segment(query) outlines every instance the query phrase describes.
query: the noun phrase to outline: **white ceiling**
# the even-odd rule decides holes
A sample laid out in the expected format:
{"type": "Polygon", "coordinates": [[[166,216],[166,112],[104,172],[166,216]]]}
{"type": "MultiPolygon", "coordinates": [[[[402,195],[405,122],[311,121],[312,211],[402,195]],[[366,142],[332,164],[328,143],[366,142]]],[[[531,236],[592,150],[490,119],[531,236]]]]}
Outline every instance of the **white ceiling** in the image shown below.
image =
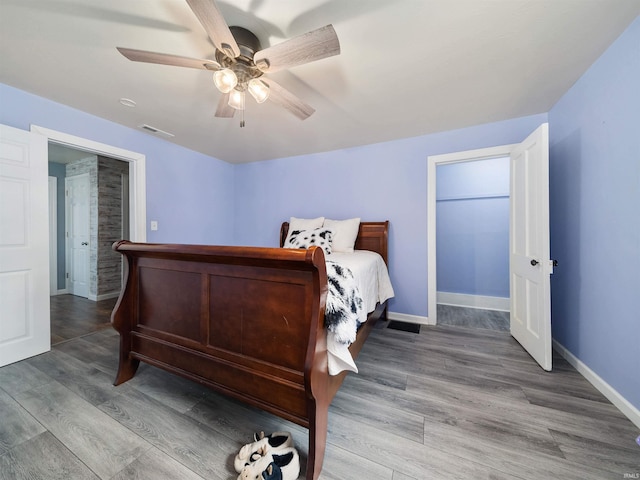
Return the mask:
{"type": "Polygon", "coordinates": [[[217,2],[229,25],[239,25],[256,33],[263,48],[330,23],[334,25],[341,43],[341,55],[269,75],[317,110],[304,122],[269,101],[260,105],[247,98],[246,128],[239,128],[239,115],[231,119],[213,117],[219,96],[208,71],[132,62],[117,53],[117,46],[202,58],[213,58],[214,48],[185,0],[0,0],[0,82],[133,128],[145,123],[175,135],[170,141],[234,164],[345,148],[476,125],[548,111],[567,90],[640,13],[640,0],[221,0],[217,2]],[[137,107],[129,109],[118,102],[123,97],[135,100],[137,107]]]}

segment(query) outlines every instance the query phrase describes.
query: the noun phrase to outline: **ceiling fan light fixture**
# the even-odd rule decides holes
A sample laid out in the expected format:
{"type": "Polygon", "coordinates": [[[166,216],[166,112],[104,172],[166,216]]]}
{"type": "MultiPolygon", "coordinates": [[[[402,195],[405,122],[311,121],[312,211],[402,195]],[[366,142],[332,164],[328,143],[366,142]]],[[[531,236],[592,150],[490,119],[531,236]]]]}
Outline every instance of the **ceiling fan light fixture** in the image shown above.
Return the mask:
{"type": "Polygon", "coordinates": [[[228,105],[238,110],[244,110],[245,104],[245,92],[235,89],[230,92],[229,98],[228,105]]]}
{"type": "Polygon", "coordinates": [[[229,93],[234,89],[238,82],[237,76],[232,70],[228,68],[224,68],[216,71],[213,75],[214,83],[220,92],[225,93],[229,93]]]}
{"type": "Polygon", "coordinates": [[[264,82],[255,78],[250,80],[248,84],[248,90],[258,104],[262,103],[268,99],[270,91],[269,86],[264,82]]]}
{"type": "Polygon", "coordinates": [[[116,47],[120,54],[131,61],[207,70],[213,73],[213,79],[217,89],[225,95],[219,99],[215,117],[231,118],[236,109],[242,110],[241,128],[244,124],[245,93],[248,89],[258,104],[269,99],[290,112],[301,120],[308,118],[315,110],[301,99],[271,79],[259,80],[264,73],[270,73],[319,60],[340,54],[340,44],[335,30],[331,24],[308,32],[263,49],[257,36],[246,28],[228,25],[215,0],[186,0],[190,8],[201,24],[210,40],[215,46],[215,60],[198,58],[120,47],[116,47]]]}

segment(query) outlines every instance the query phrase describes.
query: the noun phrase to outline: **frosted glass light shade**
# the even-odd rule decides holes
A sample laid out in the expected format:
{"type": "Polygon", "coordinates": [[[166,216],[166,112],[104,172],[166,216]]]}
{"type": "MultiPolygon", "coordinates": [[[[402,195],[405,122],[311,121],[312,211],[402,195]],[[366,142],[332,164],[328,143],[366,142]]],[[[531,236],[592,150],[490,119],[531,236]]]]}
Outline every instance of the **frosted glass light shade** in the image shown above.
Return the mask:
{"type": "Polygon", "coordinates": [[[268,99],[270,91],[268,85],[258,79],[252,79],[248,85],[248,89],[250,93],[256,101],[258,103],[262,103],[268,99]]]}
{"type": "Polygon", "coordinates": [[[213,75],[214,83],[220,92],[224,93],[229,93],[237,84],[237,76],[231,69],[225,68],[226,69],[217,70],[213,75]]]}
{"type": "Polygon", "coordinates": [[[238,110],[244,110],[245,95],[244,91],[239,91],[235,89],[231,91],[229,96],[228,105],[238,110]]]}

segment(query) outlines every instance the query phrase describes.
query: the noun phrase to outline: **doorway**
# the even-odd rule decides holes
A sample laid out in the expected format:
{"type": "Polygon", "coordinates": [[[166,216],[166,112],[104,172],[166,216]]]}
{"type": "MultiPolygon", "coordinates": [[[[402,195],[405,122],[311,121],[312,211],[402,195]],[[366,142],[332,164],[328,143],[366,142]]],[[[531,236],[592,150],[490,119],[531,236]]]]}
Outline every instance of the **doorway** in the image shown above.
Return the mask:
{"type": "MultiPolygon", "coordinates": [[[[121,233],[133,241],[140,242],[146,242],[146,159],[145,155],[60,132],[33,125],[31,131],[45,137],[50,145],[61,146],[77,152],[78,157],[97,156],[102,156],[127,165],[124,173],[118,173],[118,182],[121,195],[127,199],[128,207],[121,212],[122,220],[121,233]]],[[[101,312],[115,303],[115,299],[102,299],[98,297],[93,301],[79,298],[86,313],[92,312],[96,309],[101,312]]],[[[96,328],[96,325],[73,325],[73,329],[69,329],[70,325],[66,322],[63,335],[55,336],[53,329],[55,319],[52,316],[50,324],[52,328],[52,343],[67,339],[71,336],[77,335],[78,329],[96,328]]],[[[56,298],[51,301],[59,301],[53,310],[50,301],[49,310],[52,315],[68,307],[67,303],[73,299],[56,298]]],[[[66,289],[57,288],[57,294],[68,294],[66,289]]],[[[63,223],[57,222],[64,237],[63,223]]],[[[64,248],[64,238],[63,241],[58,240],[58,246],[64,248]]],[[[56,280],[58,284],[64,285],[64,278],[56,280]]],[[[58,199],[58,203],[64,205],[64,197],[58,199]]],[[[116,275],[121,276],[121,270],[118,265],[116,275]]],[[[97,327],[101,328],[104,322],[100,323],[97,327]]]]}
{"type": "Polygon", "coordinates": [[[510,303],[510,333],[539,364],[544,370],[552,370],[550,276],[553,272],[554,261],[550,259],[549,236],[549,138],[548,123],[543,123],[519,144],[428,157],[427,225],[428,229],[428,310],[430,323],[437,324],[436,187],[436,168],[438,164],[452,164],[477,159],[495,158],[508,156],[510,160],[509,213],[509,281],[510,303]]]}
{"type": "MultiPolygon", "coordinates": [[[[428,162],[428,197],[427,201],[428,223],[428,310],[429,323],[438,324],[438,278],[437,273],[438,269],[437,258],[437,205],[438,167],[452,165],[462,165],[476,162],[509,157],[515,145],[505,145],[496,147],[454,153],[429,157],[428,162]]],[[[460,295],[444,297],[444,303],[465,302],[469,306],[474,302],[476,307],[495,310],[508,310],[503,302],[497,305],[493,302],[490,303],[490,296],[486,295],[481,296],[468,296],[460,295]],[[483,303],[478,304],[479,300],[483,303]]],[[[443,194],[442,199],[448,199],[443,194]]],[[[457,198],[450,194],[449,197],[457,198]]]]}
{"type": "Polygon", "coordinates": [[[509,255],[509,181],[510,157],[472,159],[453,163],[436,165],[436,176],[437,316],[439,324],[496,330],[508,332],[510,328],[509,255]]]}
{"type": "Polygon", "coordinates": [[[58,179],[60,202],[55,215],[59,217],[60,228],[51,235],[61,247],[53,252],[52,275],[59,287],[54,294],[58,295],[68,293],[95,301],[117,296],[121,288],[122,272],[122,257],[111,249],[111,244],[121,239],[130,239],[129,210],[129,164],[123,161],[51,143],[48,147],[49,159],[49,174],[58,179]]]}
{"type": "MultiPolygon", "coordinates": [[[[44,136],[50,146],[65,147],[76,154],[75,160],[93,155],[102,156],[128,163],[128,172],[122,176],[122,181],[127,182],[122,187],[122,194],[127,196],[129,208],[122,212],[123,221],[128,223],[123,226],[123,231],[133,242],[146,242],[146,157],[142,154],[101,143],[38,126],[32,124],[31,132],[44,136]]],[[[65,279],[59,275],[57,279],[57,293],[61,294],[68,293],[65,286],[65,279]]],[[[59,234],[57,239],[58,249],[64,249],[64,238],[59,236],[64,234],[58,226],[59,234]]],[[[63,270],[57,263],[52,262],[52,269],[63,270]]],[[[58,204],[64,204],[64,194],[58,197],[58,204]]],[[[62,215],[57,222],[57,226],[64,225],[62,215]]],[[[64,177],[64,173],[60,175],[64,177]]]]}

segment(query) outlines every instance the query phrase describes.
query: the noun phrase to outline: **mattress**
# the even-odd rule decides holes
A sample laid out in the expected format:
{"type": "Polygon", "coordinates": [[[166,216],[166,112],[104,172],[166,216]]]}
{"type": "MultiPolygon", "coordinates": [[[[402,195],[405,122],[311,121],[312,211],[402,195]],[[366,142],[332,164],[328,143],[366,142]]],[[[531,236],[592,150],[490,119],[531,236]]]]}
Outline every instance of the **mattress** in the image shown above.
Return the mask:
{"type": "MultiPolygon", "coordinates": [[[[371,251],[361,250],[356,250],[352,253],[334,252],[326,258],[328,262],[333,262],[350,271],[355,282],[355,286],[362,301],[363,308],[359,310],[358,324],[366,322],[369,313],[375,310],[377,304],[392,298],[394,294],[386,264],[379,254],[371,251]]],[[[328,355],[328,367],[330,375],[335,375],[346,370],[357,372],[357,367],[348,349],[348,343],[338,341],[334,332],[328,331],[327,341],[328,355]]]]}

